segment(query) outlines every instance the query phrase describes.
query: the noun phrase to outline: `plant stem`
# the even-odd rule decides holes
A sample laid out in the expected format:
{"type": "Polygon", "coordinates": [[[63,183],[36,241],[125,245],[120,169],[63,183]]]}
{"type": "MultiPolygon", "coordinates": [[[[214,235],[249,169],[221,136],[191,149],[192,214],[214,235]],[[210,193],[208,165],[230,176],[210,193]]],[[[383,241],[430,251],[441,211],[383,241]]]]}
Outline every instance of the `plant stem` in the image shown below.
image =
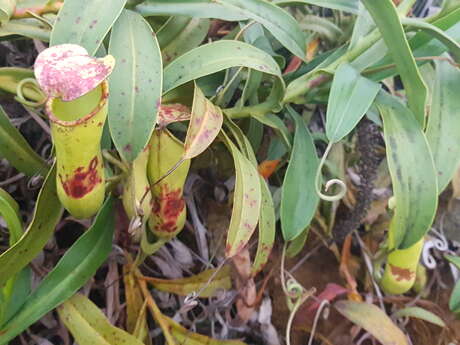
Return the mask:
{"type": "Polygon", "coordinates": [[[289,84],[287,88],[283,103],[287,103],[292,102],[309,91],[311,89],[318,86],[318,80],[320,84],[329,79],[329,76],[325,76],[325,72],[332,73],[342,62],[350,62],[354,60],[378,41],[381,37],[380,33],[378,29],[374,29],[370,34],[366,36],[360,41],[356,45],[353,49],[349,50],[343,55],[328,66],[323,68],[318,67],[306,74],[296,79],[289,84]]]}

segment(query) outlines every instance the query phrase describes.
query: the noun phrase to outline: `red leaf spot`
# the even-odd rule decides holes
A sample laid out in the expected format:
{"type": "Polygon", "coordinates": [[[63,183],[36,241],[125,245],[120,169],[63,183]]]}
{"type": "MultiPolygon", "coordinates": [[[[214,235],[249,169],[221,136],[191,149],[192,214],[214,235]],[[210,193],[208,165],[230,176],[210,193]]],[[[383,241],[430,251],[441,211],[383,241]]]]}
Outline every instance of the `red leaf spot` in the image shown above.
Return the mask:
{"type": "Polygon", "coordinates": [[[73,198],[81,198],[93,190],[96,186],[98,184],[102,182],[102,178],[98,174],[97,168],[98,162],[98,158],[94,157],[91,161],[88,168],[80,167],[75,170],[73,176],[65,181],[62,176],[63,175],[59,175],[60,180],[64,190],[66,194],[73,198]]]}
{"type": "Polygon", "coordinates": [[[404,280],[409,281],[415,276],[415,272],[413,272],[409,269],[407,268],[403,268],[390,264],[390,266],[391,274],[395,276],[396,277],[396,281],[400,281],[404,280]]]}
{"type": "Polygon", "coordinates": [[[154,197],[152,205],[152,211],[156,217],[159,224],[156,225],[156,230],[159,231],[169,232],[173,232],[177,230],[177,222],[178,218],[185,207],[185,202],[182,196],[182,189],[180,188],[170,191],[167,185],[162,185],[160,195],[154,197]]]}

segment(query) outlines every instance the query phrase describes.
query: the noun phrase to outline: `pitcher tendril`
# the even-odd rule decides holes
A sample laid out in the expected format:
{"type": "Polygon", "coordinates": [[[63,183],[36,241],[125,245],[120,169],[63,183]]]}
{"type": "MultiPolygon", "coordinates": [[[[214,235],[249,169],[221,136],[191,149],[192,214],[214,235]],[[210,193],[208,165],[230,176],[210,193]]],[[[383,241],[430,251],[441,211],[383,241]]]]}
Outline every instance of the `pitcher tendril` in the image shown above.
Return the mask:
{"type": "Polygon", "coordinates": [[[316,191],[319,196],[322,200],[333,202],[342,199],[345,195],[347,191],[347,186],[342,180],[338,179],[332,179],[327,181],[325,185],[325,191],[327,191],[334,185],[339,186],[340,190],[337,194],[333,195],[327,195],[322,193],[321,190],[322,185],[321,178],[321,172],[324,165],[327,157],[334,143],[330,142],[327,147],[322,157],[316,174],[315,183],[316,191]]]}
{"type": "Polygon", "coordinates": [[[37,82],[34,78],[25,78],[20,81],[17,86],[16,91],[17,96],[15,98],[17,101],[25,105],[33,108],[37,108],[45,104],[47,98],[40,88],[39,84],[37,82]],[[29,84],[36,92],[37,92],[42,95],[42,100],[40,101],[31,101],[27,100],[25,96],[23,91],[24,87],[29,84]]]}

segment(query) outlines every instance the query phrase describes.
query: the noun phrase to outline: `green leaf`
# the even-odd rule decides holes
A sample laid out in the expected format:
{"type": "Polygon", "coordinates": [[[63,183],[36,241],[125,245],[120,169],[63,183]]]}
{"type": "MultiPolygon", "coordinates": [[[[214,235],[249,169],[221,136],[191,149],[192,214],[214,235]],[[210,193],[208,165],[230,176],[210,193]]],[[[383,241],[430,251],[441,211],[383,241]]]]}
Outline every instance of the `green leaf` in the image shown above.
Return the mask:
{"type": "Polygon", "coordinates": [[[255,70],[249,69],[246,81],[240,98],[237,103],[238,106],[243,106],[249,100],[253,99],[257,96],[257,92],[262,82],[263,78],[263,73],[255,70]]]}
{"type": "Polygon", "coordinates": [[[17,273],[36,257],[37,254],[41,251],[52,235],[62,215],[62,207],[57,196],[56,187],[56,172],[54,167],[48,174],[39,195],[37,201],[33,219],[25,232],[19,240],[5,252],[0,255],[0,288],[10,278],[17,273]]]}
{"type": "Polygon", "coordinates": [[[0,26],[6,25],[14,11],[16,4],[16,0],[0,0],[0,26]]]}
{"type": "Polygon", "coordinates": [[[259,215],[261,203],[261,191],[259,175],[256,169],[249,159],[244,156],[227,136],[222,132],[226,144],[233,157],[235,166],[236,176],[232,214],[227,237],[226,254],[227,258],[231,258],[245,247],[254,231],[259,219],[259,215]]]}
{"type": "Polygon", "coordinates": [[[161,101],[162,83],[162,65],[161,54],[157,39],[146,21],[138,14],[128,10],[124,10],[112,29],[109,51],[116,59],[117,63],[113,72],[109,78],[110,95],[109,100],[109,124],[112,138],[117,149],[126,160],[133,161],[147,144],[155,126],[159,106],[161,101]]]}
{"type": "Polygon", "coordinates": [[[437,39],[445,45],[454,57],[456,62],[460,62],[460,45],[452,38],[443,31],[434,25],[425,22],[419,19],[408,18],[401,19],[402,24],[407,25],[411,29],[423,31],[437,39]]]}
{"type": "Polygon", "coordinates": [[[449,300],[449,308],[452,312],[456,314],[460,314],[460,281],[458,281],[455,286],[452,292],[451,296],[449,300]]]}
{"type": "Polygon", "coordinates": [[[297,3],[307,5],[314,5],[326,8],[334,9],[352,13],[358,13],[359,9],[359,0],[275,0],[274,3],[281,6],[284,5],[291,5],[297,3]]]}
{"type": "Polygon", "coordinates": [[[285,240],[290,241],[300,235],[307,227],[310,223],[316,211],[319,202],[319,198],[315,188],[315,178],[319,163],[315,147],[310,133],[303,119],[290,107],[287,107],[289,114],[295,123],[295,133],[292,151],[287,170],[283,181],[280,214],[282,233],[285,240]]]}
{"type": "Polygon", "coordinates": [[[326,119],[326,134],[331,143],[337,142],[347,135],[358,123],[370,107],[377,94],[380,89],[380,85],[368,79],[363,77],[350,65],[345,63],[339,66],[335,73],[331,88],[327,110],[326,119]]]}
{"type": "Polygon", "coordinates": [[[137,6],[135,9],[145,16],[152,15],[182,15],[203,18],[215,18],[230,21],[251,19],[261,24],[285,47],[294,54],[304,59],[306,51],[305,43],[306,39],[297,22],[288,12],[277,6],[265,0],[199,0],[179,1],[161,0],[159,1],[147,1],[142,4],[137,6]]]}
{"type": "Polygon", "coordinates": [[[235,21],[248,20],[247,16],[237,9],[228,8],[223,5],[223,3],[213,0],[146,0],[135,7],[135,10],[144,16],[163,16],[180,15],[201,18],[213,18],[228,21],[235,21]]]}
{"type": "Polygon", "coordinates": [[[348,47],[348,51],[356,47],[358,43],[362,41],[366,36],[368,34],[376,27],[368,11],[364,7],[364,5],[358,3],[358,11],[356,19],[353,26],[353,31],[351,35],[350,43],[348,47]]]}
{"type": "Polygon", "coordinates": [[[15,35],[20,35],[32,39],[37,39],[48,43],[50,37],[51,29],[49,26],[33,18],[25,18],[23,19],[11,20],[3,26],[0,26],[0,38],[7,39],[13,39],[15,35]]]}
{"type": "MultiPolygon", "coordinates": [[[[112,210],[113,198],[109,197],[106,201],[96,217],[94,224],[77,240],[61,259],[53,270],[44,278],[36,289],[29,295],[21,309],[0,329],[0,344],[4,344],[15,337],[25,329],[66,300],[85,284],[107,258],[111,250],[114,227],[114,219],[112,210]]],[[[52,178],[53,187],[56,181],[52,178]]],[[[47,203],[48,209],[53,208],[47,203]]]]}
{"type": "Polygon", "coordinates": [[[258,244],[256,254],[252,268],[252,275],[255,275],[263,269],[267,263],[274,244],[276,231],[276,222],[273,198],[268,185],[266,181],[260,176],[261,192],[261,203],[258,228],[258,244]]]}
{"type": "Polygon", "coordinates": [[[286,250],[286,257],[288,258],[292,258],[299,254],[301,252],[305,245],[306,241],[308,237],[309,229],[307,228],[298,236],[292,241],[290,242],[286,250]]]}
{"type": "Polygon", "coordinates": [[[0,105],[0,157],[6,158],[12,166],[13,166],[19,171],[27,175],[27,176],[42,175],[46,173],[49,169],[48,165],[45,162],[30,146],[21,134],[10,122],[8,117],[0,105]]]}
{"type": "Polygon", "coordinates": [[[425,309],[418,307],[408,307],[401,309],[396,312],[391,316],[394,318],[412,317],[420,319],[442,327],[446,327],[445,323],[440,317],[429,311],[425,309]]]}
{"type": "Polygon", "coordinates": [[[216,2],[220,2],[227,8],[238,11],[253,20],[261,24],[286,48],[292,53],[304,60],[306,53],[306,38],[304,34],[301,30],[297,22],[288,12],[273,4],[263,0],[213,0],[216,2]]]}
{"type": "Polygon", "coordinates": [[[425,108],[427,97],[427,88],[419,72],[413,55],[411,51],[402,26],[395,6],[391,0],[361,0],[373,18],[383,38],[396,65],[406,92],[409,107],[419,123],[423,126],[425,117],[425,108]]]}
{"type": "Polygon", "coordinates": [[[460,257],[458,256],[448,255],[444,255],[444,257],[457,267],[460,271],[460,257]]]}
{"type": "Polygon", "coordinates": [[[349,301],[340,301],[333,304],[339,313],[357,325],[363,328],[372,335],[380,342],[384,345],[408,345],[407,339],[403,332],[399,329],[383,311],[377,307],[375,305],[361,302],[349,301]]]}
{"type": "MultiPolygon", "coordinates": [[[[419,32],[408,41],[414,56],[419,58],[437,56],[445,52],[447,48],[444,44],[428,35],[424,32],[419,32]]],[[[457,41],[460,41],[460,8],[447,14],[447,15],[432,22],[433,25],[444,31],[446,35],[457,41]]],[[[372,74],[372,79],[378,81],[393,76],[397,74],[394,68],[388,68],[391,63],[393,62],[391,56],[385,56],[377,65],[373,66],[378,72],[372,74]]],[[[422,65],[429,62],[429,60],[424,61],[418,61],[418,65],[422,65]]]]}
{"type": "Polygon", "coordinates": [[[0,187],[0,215],[5,222],[9,233],[9,240],[10,246],[17,242],[23,233],[22,223],[19,211],[19,207],[15,200],[4,190],[0,187]]]}
{"type": "Polygon", "coordinates": [[[257,120],[263,124],[272,128],[278,131],[280,136],[283,140],[283,142],[287,148],[291,149],[292,143],[291,145],[292,140],[291,135],[283,121],[277,115],[271,114],[262,115],[254,114],[253,117],[257,120]]]}
{"type": "Polygon", "coordinates": [[[0,325],[2,325],[3,321],[10,319],[23,305],[28,295],[30,294],[32,278],[32,271],[30,267],[25,267],[23,269],[7,282],[6,287],[10,290],[7,295],[9,300],[4,304],[5,310],[4,319],[0,318],[0,325]],[[11,283],[11,287],[7,286],[11,283]]]}
{"type": "MultiPolygon", "coordinates": [[[[179,16],[171,16],[156,32],[157,38],[162,51],[167,45],[172,43],[190,23],[193,18],[185,16],[179,16]]],[[[155,27],[151,21],[156,19],[156,17],[147,18],[152,27],[155,27]]]]}
{"type": "Polygon", "coordinates": [[[62,304],[58,309],[58,313],[61,320],[69,330],[79,345],[92,345],[96,344],[101,345],[144,345],[141,341],[123,330],[112,325],[101,310],[85,296],[80,294],[75,294],[74,296],[62,304]]]}
{"type": "Polygon", "coordinates": [[[263,51],[248,44],[242,42],[231,40],[222,40],[203,45],[190,51],[171,62],[164,70],[164,77],[163,92],[166,93],[171,90],[192,80],[232,67],[240,66],[247,67],[263,72],[274,75],[281,78],[281,71],[275,60],[268,54],[263,51]]]}
{"type": "Polygon", "coordinates": [[[66,0],[57,17],[51,34],[50,43],[51,46],[67,43],[71,43],[81,45],[87,50],[90,55],[94,55],[112,26],[117,19],[125,5],[126,0],[66,0]]]}
{"type": "Polygon", "coordinates": [[[223,115],[221,109],[208,100],[198,86],[195,85],[194,98],[192,110],[184,146],[185,150],[184,155],[184,159],[190,159],[195,157],[202,153],[214,140],[217,136],[222,126],[223,120],[223,115]]]}
{"type": "Polygon", "coordinates": [[[458,112],[460,105],[460,71],[445,61],[436,61],[436,76],[430,113],[426,130],[426,136],[433,156],[434,162],[437,172],[438,192],[441,193],[446,187],[454,175],[456,170],[459,166],[460,160],[460,119],[458,112]]]}
{"type": "Polygon", "coordinates": [[[420,125],[415,119],[410,110],[394,97],[381,91],[376,100],[376,104],[383,119],[384,127],[384,134],[387,152],[388,165],[390,172],[395,200],[395,212],[390,224],[389,235],[389,243],[390,249],[404,249],[410,247],[420,240],[430,228],[436,211],[438,198],[436,174],[429,146],[420,125]]]}
{"type": "Polygon", "coordinates": [[[252,116],[254,117],[259,116],[259,121],[261,117],[266,117],[270,113],[274,112],[278,112],[282,109],[282,105],[281,105],[285,91],[284,79],[277,78],[273,81],[273,85],[270,93],[263,102],[260,102],[253,105],[249,105],[245,106],[235,105],[234,107],[230,108],[223,109],[223,112],[231,118],[242,118],[252,116]]]}
{"type": "MultiPolygon", "coordinates": [[[[181,30],[177,34],[168,44],[161,45],[162,49],[161,50],[163,58],[163,63],[166,65],[179,56],[180,56],[198,46],[203,42],[207,35],[211,24],[209,19],[192,18],[188,18],[187,25],[181,30]]],[[[179,18],[183,19],[183,17],[171,17],[172,20],[179,18]]],[[[157,37],[160,38],[159,31],[157,37]]],[[[171,20],[167,22],[170,23],[171,20]]]]}
{"type": "MultiPolygon", "coordinates": [[[[9,245],[12,246],[17,242],[23,233],[22,223],[20,217],[19,206],[16,202],[7,192],[0,188],[0,217],[2,217],[6,224],[7,229],[9,233],[9,245]]],[[[18,274],[13,276],[7,281],[3,287],[0,287],[0,326],[4,319],[8,317],[15,308],[16,304],[20,304],[22,302],[21,293],[22,289],[21,283],[23,280],[24,274],[20,274],[27,271],[23,270],[18,274]],[[19,284],[15,283],[19,280],[19,284]]]]}

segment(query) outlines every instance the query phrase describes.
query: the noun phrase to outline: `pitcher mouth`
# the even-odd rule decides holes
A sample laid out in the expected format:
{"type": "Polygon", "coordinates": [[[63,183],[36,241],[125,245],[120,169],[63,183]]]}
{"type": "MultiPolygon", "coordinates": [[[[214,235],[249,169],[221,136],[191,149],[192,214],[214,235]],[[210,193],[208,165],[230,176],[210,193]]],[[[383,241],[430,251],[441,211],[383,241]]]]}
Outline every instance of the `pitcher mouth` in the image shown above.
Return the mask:
{"type": "Polygon", "coordinates": [[[53,102],[57,98],[51,97],[46,101],[45,110],[48,117],[50,121],[61,126],[66,127],[73,127],[81,124],[87,121],[96,115],[106,104],[108,100],[109,93],[108,86],[108,82],[109,81],[105,80],[97,86],[102,88],[102,92],[98,103],[96,107],[87,114],[75,120],[69,121],[62,120],[56,117],[53,111],[53,102]]]}

